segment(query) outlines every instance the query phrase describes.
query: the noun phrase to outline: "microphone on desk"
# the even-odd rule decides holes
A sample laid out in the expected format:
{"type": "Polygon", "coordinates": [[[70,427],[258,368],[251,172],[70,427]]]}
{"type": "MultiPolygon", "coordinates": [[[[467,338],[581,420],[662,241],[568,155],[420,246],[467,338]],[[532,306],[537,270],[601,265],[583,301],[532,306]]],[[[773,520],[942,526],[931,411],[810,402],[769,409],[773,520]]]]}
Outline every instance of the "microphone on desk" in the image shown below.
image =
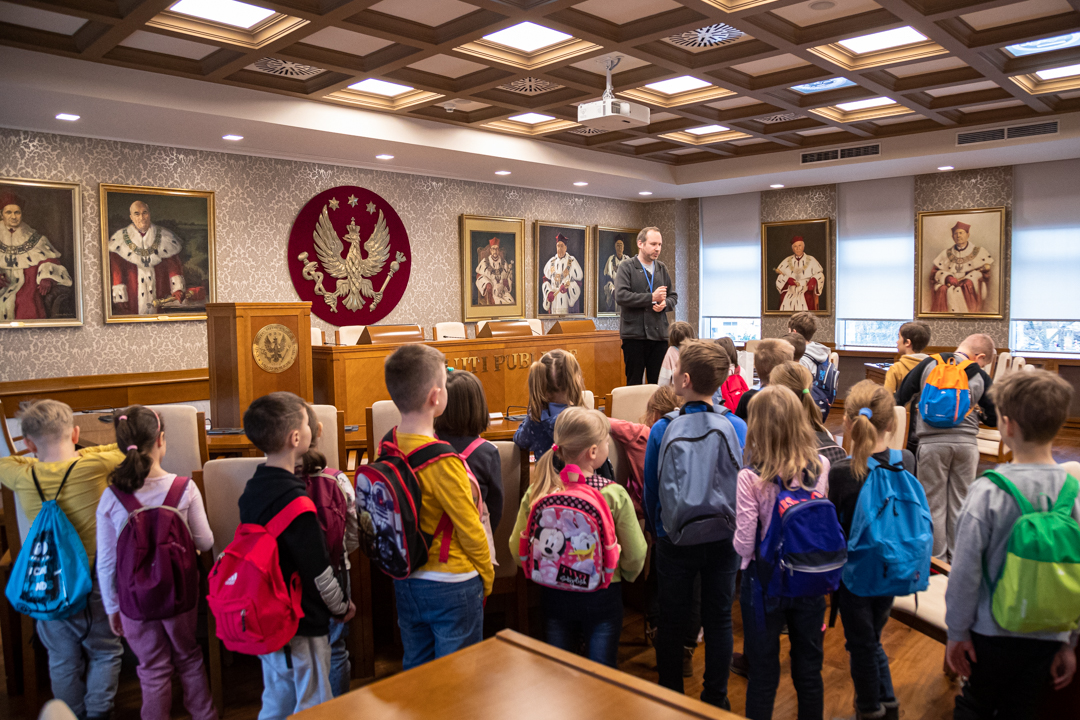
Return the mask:
{"type": "Polygon", "coordinates": [[[456,336],[444,336],[439,340],[454,339],[469,339],[468,337],[456,336]]]}

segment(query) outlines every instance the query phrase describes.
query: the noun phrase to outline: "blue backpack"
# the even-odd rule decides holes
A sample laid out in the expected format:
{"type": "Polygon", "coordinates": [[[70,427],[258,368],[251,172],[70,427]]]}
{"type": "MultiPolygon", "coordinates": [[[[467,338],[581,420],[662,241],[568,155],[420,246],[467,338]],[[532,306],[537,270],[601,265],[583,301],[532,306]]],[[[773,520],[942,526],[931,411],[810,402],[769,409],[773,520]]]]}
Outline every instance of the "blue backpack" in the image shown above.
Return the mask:
{"type": "Polygon", "coordinates": [[[826,360],[820,363],[815,363],[817,368],[813,375],[813,381],[810,389],[812,398],[822,412],[823,421],[827,418],[838,391],[838,370],[832,362],[826,360]]]}
{"type": "Polygon", "coordinates": [[[43,506],[34,520],[13,567],[6,589],[6,597],[16,611],[38,620],[57,620],[66,618],[84,609],[92,587],[92,577],[86,551],[77,532],[56,502],[76,463],[68,468],[54,499],[46,500],[33,467],[30,472],[43,506]]]}
{"type": "Polygon", "coordinates": [[[801,488],[791,490],[782,486],[775,503],[769,528],[759,544],[755,563],[761,588],[768,597],[811,597],[827,595],[839,587],[842,570],[847,558],[847,544],[833,504],[818,492],[801,488]]]}
{"type": "Polygon", "coordinates": [[[920,482],[902,467],[902,451],[889,450],[889,464],[883,464],[872,457],[868,459],[869,472],[862,485],[853,515],[848,544],[848,561],[843,571],[843,584],[852,594],[862,597],[903,596],[927,589],[933,543],[932,520],[924,490],[920,482]]]}

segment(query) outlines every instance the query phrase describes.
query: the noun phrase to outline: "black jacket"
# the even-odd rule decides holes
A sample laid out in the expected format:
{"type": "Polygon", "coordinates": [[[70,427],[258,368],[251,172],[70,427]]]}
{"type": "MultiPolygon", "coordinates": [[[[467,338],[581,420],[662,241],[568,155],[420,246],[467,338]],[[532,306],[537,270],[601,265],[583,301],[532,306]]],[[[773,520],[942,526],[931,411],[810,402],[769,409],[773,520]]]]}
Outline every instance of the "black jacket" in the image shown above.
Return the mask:
{"type": "Polygon", "coordinates": [[[665,264],[658,260],[654,262],[654,273],[653,288],[667,286],[666,310],[658,313],[652,310],[652,293],[643,267],[638,257],[634,256],[620,264],[616,273],[615,284],[615,302],[620,308],[620,337],[628,339],[645,339],[657,341],[666,341],[668,337],[668,318],[667,313],[675,310],[678,297],[665,264]]]}

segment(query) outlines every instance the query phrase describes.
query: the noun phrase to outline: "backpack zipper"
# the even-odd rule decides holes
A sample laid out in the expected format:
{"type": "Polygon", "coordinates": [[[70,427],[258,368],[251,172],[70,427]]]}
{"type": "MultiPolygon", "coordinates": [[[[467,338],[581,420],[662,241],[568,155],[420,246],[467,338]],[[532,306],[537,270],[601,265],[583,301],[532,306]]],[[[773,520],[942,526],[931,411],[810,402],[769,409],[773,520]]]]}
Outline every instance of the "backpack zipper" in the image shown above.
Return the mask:
{"type": "Polygon", "coordinates": [[[847,561],[831,563],[827,565],[814,567],[808,566],[791,564],[782,559],[779,564],[781,568],[787,569],[789,576],[793,576],[795,571],[811,574],[817,574],[829,572],[842,568],[847,561]]]}
{"type": "Polygon", "coordinates": [[[246,609],[242,609],[240,614],[241,626],[242,632],[246,633],[246,618],[245,620],[246,609]]]}

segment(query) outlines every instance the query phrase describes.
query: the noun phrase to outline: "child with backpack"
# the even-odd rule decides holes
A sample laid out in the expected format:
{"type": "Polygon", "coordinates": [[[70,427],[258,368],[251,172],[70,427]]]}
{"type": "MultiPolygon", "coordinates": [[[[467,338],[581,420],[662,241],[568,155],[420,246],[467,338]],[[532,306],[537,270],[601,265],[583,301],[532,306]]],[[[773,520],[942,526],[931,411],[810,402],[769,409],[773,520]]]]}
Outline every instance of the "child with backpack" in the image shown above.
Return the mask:
{"type": "Polygon", "coordinates": [[[777,385],[787,387],[799,398],[805,415],[815,434],[820,454],[824,456],[833,464],[847,457],[847,453],[837,443],[835,439],[822,422],[821,411],[813,399],[811,390],[813,378],[810,372],[802,365],[797,362],[786,362],[773,369],[770,375],[770,385],[777,385]]]}
{"type": "Polygon", "coordinates": [[[927,588],[933,539],[930,515],[924,492],[914,474],[914,458],[908,450],[889,450],[886,440],[895,423],[893,394],[871,380],[862,380],[850,390],[844,405],[844,433],[851,439],[852,455],[831,465],[828,498],[835,505],[841,525],[848,540],[848,559],[841,584],[834,597],[842,617],[855,695],[856,719],[899,718],[899,706],[893,689],[888,658],[881,644],[881,633],[889,617],[894,598],[927,588]]]}
{"type": "Polygon", "coordinates": [[[289,392],[277,392],[255,399],[244,413],[244,432],[251,442],[266,455],[266,463],[259,465],[239,500],[241,526],[210,574],[210,608],[217,622],[217,633],[229,649],[259,655],[263,670],[262,720],[281,719],[331,699],[329,621],[335,617],[345,624],[355,613],[355,605],[347,598],[330,562],[325,536],[305,482],[294,473],[312,442],[310,421],[305,400],[289,392]],[[271,538],[278,555],[236,554],[238,548],[248,547],[246,538],[259,538],[262,531],[271,538]],[[285,605],[275,592],[273,606],[263,601],[262,587],[275,587],[285,594],[285,605]],[[269,566],[256,565],[262,556],[277,562],[269,566]]]}
{"type": "Polygon", "coordinates": [[[143,720],[169,720],[172,703],[172,675],[179,675],[185,706],[194,720],[216,720],[217,713],[213,705],[201,651],[196,638],[199,586],[197,553],[212,550],[214,539],[198,489],[190,479],[165,472],[160,463],[166,452],[165,429],[154,409],[132,405],[113,417],[118,445],[126,449],[126,459],[111,472],[109,489],[103,494],[97,509],[98,576],[104,604],[113,633],[126,640],[139,661],[137,672],[141,684],[143,720]]]}
{"type": "Polygon", "coordinates": [[[608,456],[609,421],[601,412],[580,408],[569,408],[560,414],[555,426],[555,446],[538,461],[529,488],[524,492],[509,547],[528,578],[540,585],[547,643],[575,653],[584,644],[587,658],[616,668],[623,613],[621,581],[633,582],[643,568],[647,546],[628,492],[621,486],[594,473],[608,456]],[[562,473],[555,471],[553,459],[557,454],[564,462],[562,473]]]}
{"type": "Polygon", "coordinates": [[[789,318],[788,328],[790,332],[800,335],[806,342],[806,350],[797,361],[804,365],[813,374],[812,394],[822,413],[822,420],[826,419],[835,400],[839,384],[838,368],[830,361],[831,350],[826,346],[813,340],[817,327],[817,321],[814,314],[806,311],[796,313],[789,318]]]}
{"type": "Polygon", "coordinates": [[[928,357],[923,351],[929,343],[931,336],[930,326],[924,322],[908,322],[900,326],[896,345],[898,353],[898,359],[887,369],[884,386],[889,392],[896,393],[905,377],[921,362],[928,357]]]}
{"type": "Polygon", "coordinates": [[[363,537],[364,552],[391,544],[406,548],[407,560],[404,571],[393,573],[401,640],[404,647],[403,667],[407,670],[476,643],[482,639],[484,598],[491,593],[494,571],[489,546],[465,464],[450,445],[435,438],[434,420],[447,408],[447,374],[444,355],[428,345],[412,344],[397,348],[384,363],[386,386],[403,419],[389,438],[383,440],[377,466],[394,461],[411,483],[412,504],[417,507],[418,518],[405,518],[400,512],[392,522],[409,519],[401,538],[387,533],[386,511],[395,512],[386,499],[384,482],[368,470],[358,476],[357,491],[362,533],[378,534],[374,543],[363,537]],[[430,540],[426,547],[422,535],[430,540]]]}
{"type": "Polygon", "coordinates": [[[780,675],[780,634],[786,622],[791,646],[791,675],[798,697],[798,718],[805,720],[823,717],[824,689],[821,675],[826,595],[837,588],[846,555],[846,543],[833,506],[827,501],[829,461],[818,453],[816,440],[797,396],[787,388],[770,385],[755,395],[751,408],[746,450],[748,466],[739,472],[733,547],[741,558],[742,576],[740,603],[743,617],[744,653],[749,667],[745,715],[752,720],[771,720],[780,675]]]}
{"type": "Polygon", "coordinates": [[[446,387],[447,396],[445,410],[435,419],[434,428],[439,439],[450,444],[466,463],[476,479],[481,493],[480,499],[487,514],[492,532],[498,527],[503,511],[503,497],[501,460],[498,450],[494,444],[480,437],[488,428],[490,419],[486,396],[483,386],[477,377],[469,372],[448,368],[446,387]]]}
{"type": "Polygon", "coordinates": [[[646,525],[656,539],[654,556],[658,573],[660,614],[656,651],[661,686],[683,693],[683,659],[687,620],[690,616],[695,578],[701,578],[701,619],[704,627],[706,655],[702,701],[730,710],[727,688],[733,642],[731,614],[738,560],[732,545],[736,476],[742,464],[742,447],[745,437],[745,424],[721,406],[712,406],[711,398],[728,374],[729,360],[722,348],[710,341],[694,340],[683,344],[673,380],[674,392],[685,401],[683,407],[666,415],[653,425],[646,448],[644,482],[646,525]]]}
{"type": "Polygon", "coordinates": [[[584,407],[584,382],[580,366],[574,355],[561,349],[556,349],[548,352],[531,365],[528,376],[529,399],[527,415],[515,433],[513,440],[516,445],[532,452],[536,461],[553,445],[553,429],[559,413],[571,406],[584,407]]]}
{"type": "Polygon", "coordinates": [[[1002,439],[1013,452],[1013,461],[986,473],[972,484],[957,520],[953,562],[946,593],[947,661],[954,671],[968,679],[957,698],[954,716],[957,720],[1004,718],[1023,720],[1032,718],[1049,687],[1059,691],[1072,681],[1076,666],[1075,649],[1080,621],[1080,509],[1078,480],[1055,462],[1051,451],[1054,438],[1066,420],[1073,393],[1071,385],[1056,374],[1038,371],[1010,373],[990,391],[998,411],[1002,439]]]}
{"type": "MultiPolygon", "coordinates": [[[[305,402],[312,434],[311,444],[295,473],[304,480],[308,493],[315,505],[317,517],[326,537],[327,547],[332,567],[347,598],[351,598],[351,584],[349,555],[359,547],[357,514],[355,500],[355,491],[347,475],[340,470],[328,466],[327,457],[317,448],[324,426],[318,421],[313,407],[305,402]]],[[[347,645],[348,625],[331,616],[329,623],[330,662],[329,681],[333,696],[337,697],[349,691],[351,679],[351,664],[347,645]]]]}
{"type": "Polygon", "coordinates": [[[954,353],[934,354],[918,364],[905,378],[896,394],[896,405],[906,405],[917,397],[918,416],[915,426],[918,441],[917,456],[918,477],[925,489],[933,519],[935,557],[947,561],[954,546],[956,520],[970,484],[975,480],[980,455],[977,438],[980,423],[995,428],[997,417],[990,391],[993,382],[984,369],[993,361],[996,351],[993,339],[983,333],[967,336],[954,353]]]}
{"type": "Polygon", "coordinates": [[[724,336],[715,340],[716,344],[722,348],[729,358],[729,374],[712,398],[713,405],[722,404],[734,413],[742,396],[749,388],[741,373],[738,360],[738,353],[731,337],[724,336]]]}
{"type": "MultiPolygon", "coordinates": [[[[762,389],[769,385],[771,372],[776,367],[784,363],[793,361],[794,347],[780,339],[766,339],[759,342],[754,352],[754,368],[762,389]]],[[[759,389],[750,389],[741,395],[738,405],[734,411],[735,415],[744,421],[748,421],[749,403],[759,389]]]]}
{"type": "Polygon", "coordinates": [[[689,323],[682,321],[678,321],[671,324],[668,337],[668,348],[662,363],[657,384],[661,386],[666,386],[671,384],[680,345],[685,340],[698,338],[695,328],[689,323]]]}
{"type": "Polygon", "coordinates": [[[645,413],[639,422],[634,422],[610,418],[610,434],[623,448],[627,456],[629,467],[626,488],[637,508],[642,508],[643,477],[646,448],[651,428],[660,418],[681,406],[682,401],[674,392],[671,385],[657,388],[647,403],[645,413]]]}
{"type": "Polygon", "coordinates": [[[126,457],[113,445],[76,450],[80,429],[74,425],[71,407],[51,399],[32,402],[17,414],[27,446],[37,457],[15,456],[0,458],[0,482],[14,492],[27,519],[33,523],[22,541],[22,549],[12,568],[6,595],[16,611],[37,619],[36,632],[49,654],[52,691],[81,720],[107,719],[113,708],[123,651],[121,640],[112,633],[93,570],[96,557],[96,510],[110,474],[126,457]],[[60,581],[46,584],[32,582],[41,568],[60,581]],[[50,532],[53,542],[40,542],[36,538],[50,532]]]}

